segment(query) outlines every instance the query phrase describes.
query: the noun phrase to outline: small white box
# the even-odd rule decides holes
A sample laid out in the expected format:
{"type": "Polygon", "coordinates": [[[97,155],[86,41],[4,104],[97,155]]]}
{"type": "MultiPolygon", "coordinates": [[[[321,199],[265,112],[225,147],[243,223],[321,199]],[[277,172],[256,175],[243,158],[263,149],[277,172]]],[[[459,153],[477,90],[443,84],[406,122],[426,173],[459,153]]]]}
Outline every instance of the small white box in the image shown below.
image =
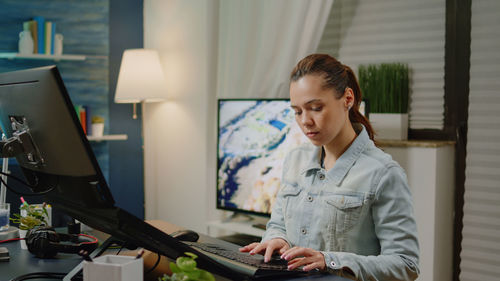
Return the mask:
{"type": "Polygon", "coordinates": [[[104,255],[93,260],[93,262],[84,261],[83,266],[83,281],[143,281],[143,258],[136,259],[136,257],[112,255],[104,255]]]}

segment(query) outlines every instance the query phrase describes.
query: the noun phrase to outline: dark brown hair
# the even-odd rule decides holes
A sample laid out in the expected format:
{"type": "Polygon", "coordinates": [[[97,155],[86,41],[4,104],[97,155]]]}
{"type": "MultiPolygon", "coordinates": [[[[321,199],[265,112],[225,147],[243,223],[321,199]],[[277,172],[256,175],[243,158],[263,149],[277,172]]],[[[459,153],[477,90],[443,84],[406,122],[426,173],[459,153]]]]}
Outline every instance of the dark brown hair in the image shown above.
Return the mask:
{"type": "Polygon", "coordinates": [[[337,99],[341,99],[344,94],[347,87],[352,88],[354,95],[354,102],[353,106],[349,111],[349,118],[352,123],[360,123],[364,125],[371,140],[373,140],[374,136],[374,132],[369,120],[359,112],[359,106],[362,99],[362,95],[361,90],[355,75],[351,68],[345,65],[344,65],[334,58],[326,54],[312,54],[299,61],[291,73],[290,78],[291,82],[295,82],[306,75],[319,75],[323,77],[325,83],[321,86],[325,89],[334,89],[335,94],[337,99]]]}

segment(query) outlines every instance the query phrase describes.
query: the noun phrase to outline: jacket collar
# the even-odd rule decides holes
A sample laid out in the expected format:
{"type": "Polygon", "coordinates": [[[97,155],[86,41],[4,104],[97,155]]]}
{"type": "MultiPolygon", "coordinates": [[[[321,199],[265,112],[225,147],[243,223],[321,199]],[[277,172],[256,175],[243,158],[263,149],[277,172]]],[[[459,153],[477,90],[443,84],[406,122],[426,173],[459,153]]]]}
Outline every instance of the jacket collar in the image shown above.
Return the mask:
{"type": "MultiPolygon", "coordinates": [[[[328,171],[326,175],[328,179],[338,186],[340,184],[356,161],[360,156],[367,144],[371,142],[369,138],[368,134],[364,126],[360,124],[354,124],[354,127],[358,135],[353,142],[345,152],[337,160],[333,168],[328,171]]],[[[320,161],[321,146],[317,146],[314,150],[308,162],[301,171],[301,174],[303,174],[310,170],[321,170],[320,161]]]]}

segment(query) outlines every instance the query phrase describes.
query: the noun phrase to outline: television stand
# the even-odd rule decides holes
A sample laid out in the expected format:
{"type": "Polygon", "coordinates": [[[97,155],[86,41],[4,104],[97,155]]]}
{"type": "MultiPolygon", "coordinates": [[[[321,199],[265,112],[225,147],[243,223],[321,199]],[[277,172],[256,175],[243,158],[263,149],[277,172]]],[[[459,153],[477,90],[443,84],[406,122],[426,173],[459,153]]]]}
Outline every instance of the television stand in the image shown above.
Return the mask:
{"type": "Polygon", "coordinates": [[[229,217],[217,220],[208,221],[206,225],[207,227],[207,234],[215,237],[228,235],[237,233],[238,234],[243,234],[260,237],[264,234],[265,230],[265,226],[269,218],[261,217],[255,217],[245,214],[234,214],[229,217]]]}
{"type": "Polygon", "coordinates": [[[250,215],[242,213],[234,212],[230,215],[230,216],[224,219],[223,218],[223,222],[239,221],[242,222],[246,221],[247,222],[253,221],[254,219],[255,218],[250,215]]]}

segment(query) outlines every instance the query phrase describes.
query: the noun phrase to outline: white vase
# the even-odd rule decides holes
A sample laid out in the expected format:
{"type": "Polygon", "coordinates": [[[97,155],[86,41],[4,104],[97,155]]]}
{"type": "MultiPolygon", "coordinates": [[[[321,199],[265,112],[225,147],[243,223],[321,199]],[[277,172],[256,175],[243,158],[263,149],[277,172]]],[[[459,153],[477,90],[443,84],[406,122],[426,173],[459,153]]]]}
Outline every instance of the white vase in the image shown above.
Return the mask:
{"type": "Polygon", "coordinates": [[[26,235],[28,231],[29,230],[19,229],[19,237],[21,238],[20,243],[21,241],[21,249],[25,249],[25,250],[27,249],[27,245],[25,239],[26,235]]]}
{"type": "Polygon", "coordinates": [[[20,55],[21,54],[33,54],[34,48],[34,43],[33,39],[29,30],[24,30],[26,31],[21,31],[19,34],[19,41],[18,46],[20,55]]]}
{"type": "Polygon", "coordinates": [[[63,35],[58,33],[56,35],[55,33],[54,44],[54,55],[62,55],[63,51],[63,35]]]}
{"type": "Polygon", "coordinates": [[[407,140],[408,136],[408,114],[384,113],[369,113],[369,119],[371,124],[374,130],[377,139],[402,140],[407,140]]]}
{"type": "Polygon", "coordinates": [[[104,132],[104,123],[93,123],[92,126],[92,136],[97,137],[102,137],[104,132]]]}

